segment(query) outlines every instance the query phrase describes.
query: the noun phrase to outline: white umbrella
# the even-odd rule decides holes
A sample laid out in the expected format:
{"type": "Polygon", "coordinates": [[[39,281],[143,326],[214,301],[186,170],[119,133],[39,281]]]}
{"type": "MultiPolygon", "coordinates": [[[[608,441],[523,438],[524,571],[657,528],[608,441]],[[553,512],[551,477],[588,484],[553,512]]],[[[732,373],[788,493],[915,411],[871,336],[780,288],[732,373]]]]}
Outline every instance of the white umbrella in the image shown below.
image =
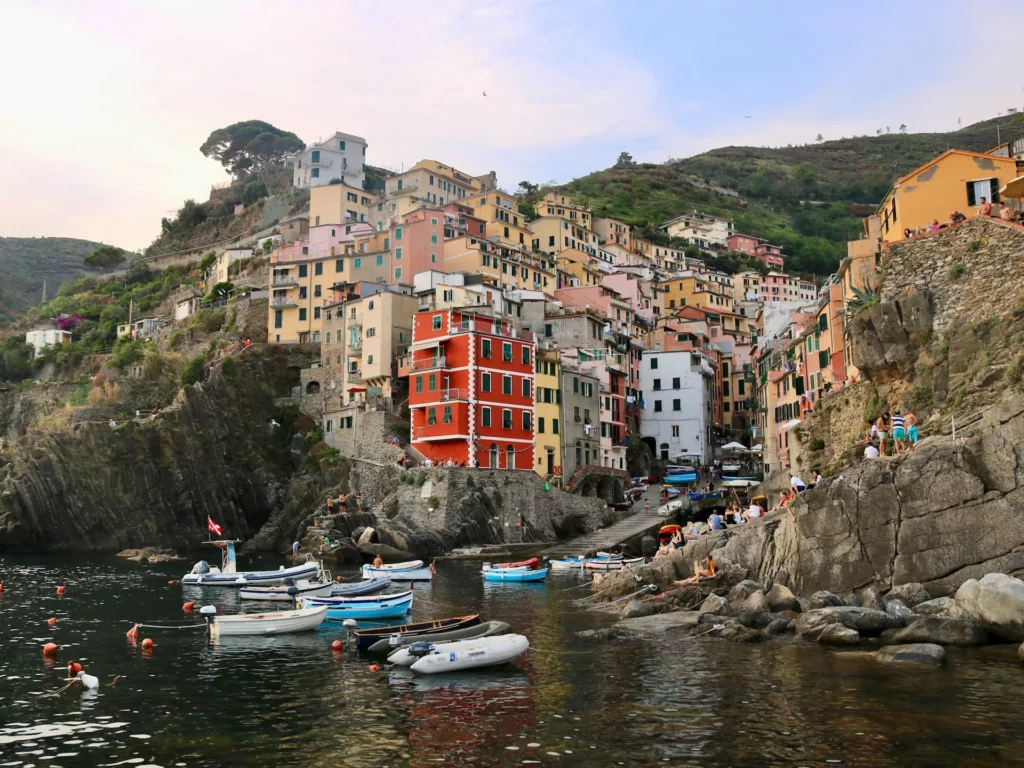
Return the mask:
{"type": "Polygon", "coordinates": [[[737,442],[731,442],[722,446],[722,451],[738,452],[742,452],[744,453],[749,452],[749,449],[742,445],[737,442]]]}
{"type": "Polygon", "coordinates": [[[757,444],[750,450],[753,452],[758,453],[762,451],[762,444],[757,444]]]}

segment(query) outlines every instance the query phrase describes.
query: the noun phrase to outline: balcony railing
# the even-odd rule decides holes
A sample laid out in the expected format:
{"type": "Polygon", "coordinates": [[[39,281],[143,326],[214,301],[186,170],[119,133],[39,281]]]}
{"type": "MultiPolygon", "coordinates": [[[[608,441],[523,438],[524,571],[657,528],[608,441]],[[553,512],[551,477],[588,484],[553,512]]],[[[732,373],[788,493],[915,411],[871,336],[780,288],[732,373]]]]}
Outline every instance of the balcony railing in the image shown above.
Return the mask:
{"type": "Polygon", "coordinates": [[[270,306],[278,308],[296,307],[298,302],[294,299],[289,297],[271,297],[269,301],[270,306]]]}
{"type": "Polygon", "coordinates": [[[284,287],[293,287],[298,285],[298,281],[295,276],[285,275],[273,275],[271,286],[275,288],[284,287]]]}
{"type": "Polygon", "coordinates": [[[437,356],[435,357],[412,361],[411,370],[416,371],[435,369],[447,369],[449,366],[445,356],[437,356]]]}
{"type": "Polygon", "coordinates": [[[354,352],[361,351],[362,345],[362,339],[357,339],[355,340],[350,340],[349,345],[349,349],[354,352]]]}
{"type": "Polygon", "coordinates": [[[465,389],[446,389],[440,391],[440,401],[444,402],[453,401],[468,401],[469,397],[469,391],[465,389]]]}
{"type": "Polygon", "coordinates": [[[358,380],[362,378],[361,373],[361,369],[349,369],[347,376],[349,381],[354,381],[358,380]]]}

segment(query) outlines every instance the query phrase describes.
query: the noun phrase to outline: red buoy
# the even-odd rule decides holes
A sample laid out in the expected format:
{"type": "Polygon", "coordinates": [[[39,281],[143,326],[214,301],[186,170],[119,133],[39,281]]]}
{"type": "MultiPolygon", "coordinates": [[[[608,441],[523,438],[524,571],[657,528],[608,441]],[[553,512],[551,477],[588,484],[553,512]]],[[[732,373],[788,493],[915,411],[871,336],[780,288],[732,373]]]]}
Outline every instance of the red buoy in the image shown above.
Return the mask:
{"type": "Polygon", "coordinates": [[[59,649],[59,647],[56,643],[49,642],[44,645],[42,651],[44,656],[54,656],[59,649]]]}
{"type": "Polygon", "coordinates": [[[192,612],[196,601],[190,601],[183,604],[182,608],[184,612],[192,612]]]}
{"type": "Polygon", "coordinates": [[[64,595],[65,591],[65,586],[61,585],[56,588],[56,592],[58,596],[64,595]]]}
{"type": "Polygon", "coordinates": [[[134,624],[132,628],[126,633],[126,637],[132,642],[136,641],[138,636],[138,624],[134,624]]]}
{"type": "Polygon", "coordinates": [[[168,581],[169,586],[170,585],[173,585],[177,583],[176,580],[172,579],[168,581]]]}
{"type": "Polygon", "coordinates": [[[369,671],[374,672],[378,672],[381,668],[379,664],[374,663],[374,664],[369,665],[369,671]]]}
{"type": "Polygon", "coordinates": [[[68,677],[71,678],[76,676],[79,672],[83,671],[82,665],[76,661],[71,661],[68,665],[68,677]]]}
{"type": "Polygon", "coordinates": [[[342,582],[343,581],[343,577],[339,575],[339,576],[336,577],[336,581],[338,582],[342,582]]]}
{"type": "Polygon", "coordinates": [[[57,619],[52,617],[48,619],[48,624],[51,626],[55,626],[57,623],[57,619]]]}
{"type": "Polygon", "coordinates": [[[4,587],[3,583],[0,583],[0,593],[2,593],[4,588],[4,587]]]}
{"type": "Polygon", "coordinates": [[[147,650],[153,648],[154,644],[151,638],[145,638],[142,642],[142,648],[147,650]]]}
{"type": "Polygon", "coordinates": [[[342,641],[338,640],[333,641],[331,646],[333,650],[338,651],[342,650],[343,646],[342,641]]]}

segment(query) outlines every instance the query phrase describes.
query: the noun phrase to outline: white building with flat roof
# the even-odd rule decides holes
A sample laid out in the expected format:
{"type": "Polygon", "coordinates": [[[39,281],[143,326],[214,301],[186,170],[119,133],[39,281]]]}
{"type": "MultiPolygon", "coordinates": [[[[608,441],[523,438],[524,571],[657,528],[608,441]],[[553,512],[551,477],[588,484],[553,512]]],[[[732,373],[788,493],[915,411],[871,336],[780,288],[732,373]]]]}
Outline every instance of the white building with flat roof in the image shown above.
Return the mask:
{"type": "Polygon", "coordinates": [[[655,458],[670,461],[688,458],[707,465],[712,461],[712,435],[715,371],[711,360],[698,351],[670,351],[644,350],[641,361],[640,380],[643,405],[641,416],[640,434],[655,458]]]}
{"type": "Polygon", "coordinates": [[[25,343],[33,347],[33,357],[38,357],[45,347],[56,345],[71,343],[72,338],[72,334],[70,330],[60,330],[56,328],[39,328],[25,332],[25,343]]]}
{"type": "Polygon", "coordinates": [[[293,158],[293,187],[306,188],[327,185],[334,179],[355,188],[362,189],[364,184],[367,142],[364,138],[340,132],[336,132],[330,137],[308,147],[293,158]]]}

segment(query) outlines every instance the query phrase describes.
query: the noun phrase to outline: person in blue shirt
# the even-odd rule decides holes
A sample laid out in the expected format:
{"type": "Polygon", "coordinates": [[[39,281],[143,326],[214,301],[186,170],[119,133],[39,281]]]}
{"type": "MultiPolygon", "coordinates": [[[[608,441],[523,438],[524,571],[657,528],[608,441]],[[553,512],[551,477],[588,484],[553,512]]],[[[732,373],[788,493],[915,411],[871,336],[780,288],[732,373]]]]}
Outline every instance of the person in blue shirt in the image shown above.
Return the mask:
{"type": "Polygon", "coordinates": [[[708,523],[711,530],[724,530],[724,522],[722,517],[716,509],[708,518],[708,523]]]}

